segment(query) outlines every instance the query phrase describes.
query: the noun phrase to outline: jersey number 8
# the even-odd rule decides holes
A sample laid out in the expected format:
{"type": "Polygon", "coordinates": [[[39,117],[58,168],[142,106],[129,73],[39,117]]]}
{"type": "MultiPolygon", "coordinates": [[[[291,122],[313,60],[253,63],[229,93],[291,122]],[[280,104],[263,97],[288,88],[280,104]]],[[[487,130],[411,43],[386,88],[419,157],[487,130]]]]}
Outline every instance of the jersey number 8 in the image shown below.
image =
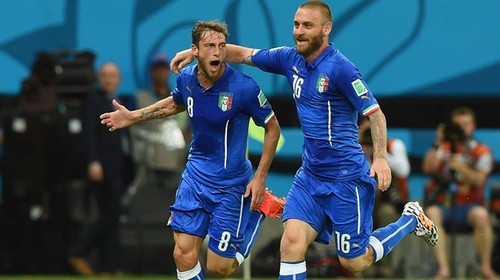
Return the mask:
{"type": "Polygon", "coordinates": [[[226,251],[229,245],[229,242],[231,238],[231,233],[226,231],[222,232],[222,233],[220,241],[218,245],[218,249],[222,252],[226,251]]]}

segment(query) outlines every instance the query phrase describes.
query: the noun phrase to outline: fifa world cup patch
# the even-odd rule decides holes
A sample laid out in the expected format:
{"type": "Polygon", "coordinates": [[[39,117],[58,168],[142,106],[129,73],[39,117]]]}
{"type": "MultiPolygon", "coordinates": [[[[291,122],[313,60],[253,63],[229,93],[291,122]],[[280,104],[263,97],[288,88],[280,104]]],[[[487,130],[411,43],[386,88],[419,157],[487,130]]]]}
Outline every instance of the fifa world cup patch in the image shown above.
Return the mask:
{"type": "Polygon", "coordinates": [[[320,75],[317,81],[316,86],[317,89],[319,93],[327,92],[329,83],[329,78],[325,75],[320,75]]]}
{"type": "Polygon", "coordinates": [[[233,98],[233,93],[225,92],[221,92],[219,95],[218,107],[224,112],[229,110],[232,108],[233,98]]]}
{"type": "Polygon", "coordinates": [[[360,79],[357,79],[351,83],[357,95],[360,96],[367,93],[368,91],[368,90],[364,84],[360,79]]]}
{"type": "Polygon", "coordinates": [[[266,106],[267,102],[267,98],[263,92],[261,91],[263,90],[261,90],[258,95],[258,98],[260,107],[264,108],[266,106]]]}

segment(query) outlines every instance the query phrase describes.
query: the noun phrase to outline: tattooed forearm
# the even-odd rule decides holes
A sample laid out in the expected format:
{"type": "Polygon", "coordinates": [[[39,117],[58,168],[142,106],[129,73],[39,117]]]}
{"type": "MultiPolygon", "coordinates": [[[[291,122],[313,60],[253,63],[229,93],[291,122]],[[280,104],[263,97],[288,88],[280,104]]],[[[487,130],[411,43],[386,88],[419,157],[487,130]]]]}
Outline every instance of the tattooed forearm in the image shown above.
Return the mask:
{"type": "Polygon", "coordinates": [[[252,65],[251,56],[248,56],[244,58],[241,63],[248,65],[252,65]]]}
{"type": "Polygon", "coordinates": [[[154,119],[160,119],[165,117],[168,115],[162,110],[166,108],[158,107],[156,107],[149,111],[141,111],[140,118],[142,121],[154,119]]]}
{"type": "Polygon", "coordinates": [[[372,135],[373,143],[374,155],[374,159],[381,158],[385,159],[387,156],[387,135],[386,120],[384,115],[381,110],[378,110],[369,116],[370,122],[370,126],[372,135]]]}

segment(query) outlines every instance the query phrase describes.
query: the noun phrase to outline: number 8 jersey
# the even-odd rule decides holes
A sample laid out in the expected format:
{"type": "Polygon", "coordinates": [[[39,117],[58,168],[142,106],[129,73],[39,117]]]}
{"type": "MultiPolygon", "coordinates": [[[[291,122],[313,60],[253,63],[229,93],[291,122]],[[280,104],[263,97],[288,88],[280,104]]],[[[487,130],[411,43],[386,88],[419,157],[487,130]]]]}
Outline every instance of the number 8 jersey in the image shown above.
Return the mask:
{"type": "Polygon", "coordinates": [[[258,126],[264,126],[274,115],[272,108],[257,83],[251,78],[245,75],[227,64],[224,74],[208,89],[202,89],[197,76],[198,66],[191,66],[184,69],[177,78],[177,85],[172,94],[175,102],[185,107],[191,120],[193,137],[188,157],[187,172],[197,180],[207,185],[218,187],[246,184],[252,173],[251,162],[246,158],[249,121],[251,117],[258,126]]]}

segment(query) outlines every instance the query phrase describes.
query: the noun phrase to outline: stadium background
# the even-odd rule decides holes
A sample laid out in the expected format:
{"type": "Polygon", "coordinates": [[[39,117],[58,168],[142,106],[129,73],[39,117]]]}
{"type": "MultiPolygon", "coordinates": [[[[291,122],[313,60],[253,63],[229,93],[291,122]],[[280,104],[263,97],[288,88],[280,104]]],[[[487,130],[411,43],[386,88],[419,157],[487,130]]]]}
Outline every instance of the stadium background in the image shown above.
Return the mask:
{"type": "MultiPolygon", "coordinates": [[[[452,107],[466,104],[478,112],[478,138],[492,147],[496,163],[489,185],[500,178],[499,120],[497,111],[500,106],[500,91],[498,85],[500,74],[500,18],[498,14],[500,2],[493,0],[472,1],[390,0],[359,0],[355,1],[327,1],[334,9],[334,30],[331,40],[348,57],[355,62],[386,112],[390,135],[402,138],[408,146],[412,167],[410,194],[414,199],[422,199],[422,186],[427,178],[420,173],[421,158],[431,143],[437,123],[445,120],[452,107]]],[[[0,1],[0,109],[7,109],[16,102],[21,81],[29,76],[30,68],[38,52],[66,49],[83,51],[88,50],[96,54],[95,66],[107,61],[114,61],[121,67],[124,78],[120,90],[125,98],[131,97],[137,88],[147,85],[147,66],[149,57],[160,50],[173,57],[177,51],[190,47],[190,31],[195,21],[217,19],[228,23],[230,31],[229,42],[259,48],[294,44],[291,35],[293,14],[302,1],[292,0],[231,0],[209,1],[154,0],[146,1],[53,0],[49,1],[21,0],[16,2],[0,1]]],[[[299,165],[302,140],[289,87],[284,78],[262,72],[247,66],[236,65],[243,71],[256,79],[270,99],[283,127],[285,143],[277,155],[268,184],[275,193],[285,196],[293,177],[293,173],[299,165]]],[[[258,160],[259,142],[250,138],[249,145],[252,160],[258,160]]],[[[176,77],[171,75],[171,85],[176,77]]]]}

